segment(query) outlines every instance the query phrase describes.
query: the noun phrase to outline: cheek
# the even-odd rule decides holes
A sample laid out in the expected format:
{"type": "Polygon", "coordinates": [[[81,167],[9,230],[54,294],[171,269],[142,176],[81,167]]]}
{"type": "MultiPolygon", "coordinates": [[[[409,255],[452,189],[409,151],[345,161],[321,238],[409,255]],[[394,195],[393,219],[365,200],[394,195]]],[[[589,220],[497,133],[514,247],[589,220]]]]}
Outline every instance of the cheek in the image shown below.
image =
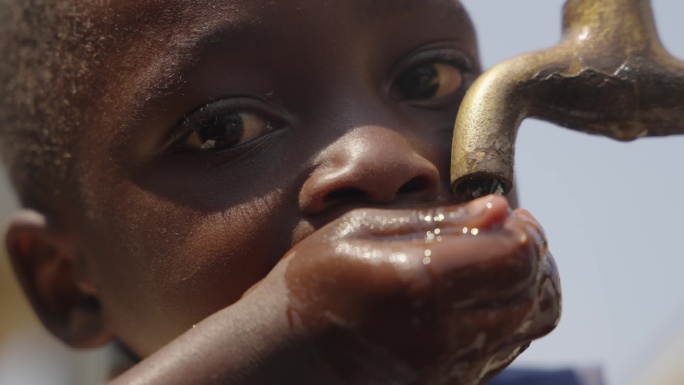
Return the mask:
{"type": "Polygon", "coordinates": [[[96,255],[93,266],[103,310],[122,342],[139,355],[145,356],[163,345],[205,317],[233,303],[251,286],[266,275],[291,246],[294,229],[298,221],[296,213],[291,212],[293,205],[277,192],[234,205],[220,212],[200,212],[143,194],[129,194],[130,199],[119,203],[116,210],[104,211],[99,220],[90,223],[89,254],[96,255]]]}

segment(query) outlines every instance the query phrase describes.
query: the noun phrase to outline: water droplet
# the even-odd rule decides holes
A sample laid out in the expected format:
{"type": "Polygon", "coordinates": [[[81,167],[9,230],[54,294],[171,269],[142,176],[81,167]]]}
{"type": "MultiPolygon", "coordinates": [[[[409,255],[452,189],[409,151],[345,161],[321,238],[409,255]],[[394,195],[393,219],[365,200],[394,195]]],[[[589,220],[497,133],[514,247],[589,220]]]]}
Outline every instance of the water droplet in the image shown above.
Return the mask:
{"type": "Polygon", "coordinates": [[[426,249],[424,253],[425,257],[430,257],[431,255],[431,251],[430,249],[426,249]]]}
{"type": "Polygon", "coordinates": [[[464,233],[462,234],[467,234],[469,230],[468,227],[464,227],[462,231],[464,233]]]}
{"type": "Polygon", "coordinates": [[[425,257],[423,260],[423,264],[426,265],[430,264],[431,262],[431,258],[429,257],[425,257]]]}
{"type": "Polygon", "coordinates": [[[479,233],[479,229],[475,228],[472,228],[474,229],[470,229],[472,230],[470,231],[472,235],[477,235],[479,233]]]}
{"type": "Polygon", "coordinates": [[[467,210],[462,206],[455,211],[450,211],[448,214],[448,215],[450,219],[454,219],[463,217],[467,214],[467,210]]]}
{"type": "Polygon", "coordinates": [[[428,243],[432,242],[434,240],[435,236],[433,232],[429,231],[427,231],[425,237],[425,242],[428,243]]]}
{"type": "Polygon", "coordinates": [[[441,229],[440,228],[436,228],[434,231],[435,236],[436,235],[439,235],[441,233],[441,229]]]}
{"type": "Polygon", "coordinates": [[[408,261],[408,257],[406,254],[400,253],[398,254],[391,254],[389,258],[390,262],[397,263],[405,263],[408,261]]]}

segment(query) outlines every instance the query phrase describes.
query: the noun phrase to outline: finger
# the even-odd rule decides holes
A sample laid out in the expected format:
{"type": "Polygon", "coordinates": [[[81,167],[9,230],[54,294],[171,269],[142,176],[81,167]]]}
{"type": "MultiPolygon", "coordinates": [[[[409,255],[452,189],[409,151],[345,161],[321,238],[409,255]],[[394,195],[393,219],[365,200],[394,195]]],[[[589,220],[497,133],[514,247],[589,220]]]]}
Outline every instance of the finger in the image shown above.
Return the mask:
{"type": "MultiPolygon", "coordinates": [[[[389,248],[395,252],[386,254],[395,257],[389,261],[394,263],[410,293],[415,296],[428,296],[437,289],[442,299],[458,306],[474,306],[483,303],[509,300],[528,291],[534,286],[539,264],[539,253],[535,245],[531,244],[531,237],[520,230],[502,229],[491,232],[465,235],[461,233],[444,233],[429,244],[423,241],[393,242],[389,248]]],[[[388,248],[387,241],[383,247],[388,248]]]]}
{"type": "Polygon", "coordinates": [[[393,240],[398,238],[409,239],[421,239],[436,229],[448,231],[462,231],[463,228],[483,230],[501,227],[505,219],[510,213],[510,208],[506,199],[502,197],[493,195],[472,201],[465,205],[435,207],[423,209],[405,209],[401,210],[375,209],[366,209],[351,212],[339,222],[335,224],[329,240],[334,241],[344,239],[364,239],[393,240]]]}
{"type": "Polygon", "coordinates": [[[355,223],[359,216],[336,234],[340,236],[330,240],[335,244],[337,274],[344,274],[358,284],[358,288],[373,291],[375,287],[381,292],[405,289],[416,297],[427,296],[437,288],[448,294],[449,300],[464,306],[508,300],[532,288],[538,271],[539,251],[543,236],[521,216],[508,216],[509,211],[506,200],[499,197],[487,197],[464,207],[447,207],[428,212],[380,211],[364,217],[361,226],[355,223]],[[399,220],[385,220],[390,217],[399,220]]]}

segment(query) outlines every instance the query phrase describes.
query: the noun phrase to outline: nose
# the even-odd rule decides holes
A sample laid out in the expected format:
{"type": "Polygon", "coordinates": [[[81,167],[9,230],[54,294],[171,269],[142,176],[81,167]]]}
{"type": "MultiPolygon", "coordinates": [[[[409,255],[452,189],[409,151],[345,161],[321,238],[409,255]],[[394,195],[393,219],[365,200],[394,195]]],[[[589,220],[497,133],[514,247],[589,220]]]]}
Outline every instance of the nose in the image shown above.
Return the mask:
{"type": "Polygon", "coordinates": [[[348,133],[327,147],[316,160],[314,170],[305,182],[300,192],[299,201],[301,211],[306,214],[316,214],[335,206],[347,204],[369,203],[380,204],[403,200],[427,201],[436,199],[439,191],[440,177],[439,170],[435,164],[417,152],[412,141],[401,133],[382,127],[360,127],[348,133]]]}

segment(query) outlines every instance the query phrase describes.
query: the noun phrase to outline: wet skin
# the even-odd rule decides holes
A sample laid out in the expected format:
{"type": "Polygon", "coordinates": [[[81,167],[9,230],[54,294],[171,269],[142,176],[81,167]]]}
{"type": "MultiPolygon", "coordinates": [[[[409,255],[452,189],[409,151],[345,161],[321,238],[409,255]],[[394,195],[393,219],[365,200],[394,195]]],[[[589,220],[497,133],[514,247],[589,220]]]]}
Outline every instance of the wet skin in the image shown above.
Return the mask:
{"type": "Polygon", "coordinates": [[[102,93],[89,108],[92,117],[75,152],[80,172],[78,205],[60,221],[60,230],[73,242],[77,288],[94,300],[93,311],[101,312],[102,326],[88,338],[68,341],[75,346],[92,346],[114,337],[139,358],[148,358],[119,383],[295,383],[364,384],[369,383],[474,384],[505,366],[529,341],[550,331],[558,321],[560,296],[555,268],[539,226],[525,211],[511,212],[503,198],[485,198],[466,210],[455,206],[448,189],[451,128],[464,90],[479,71],[474,31],[459,4],[442,0],[398,1],[333,1],[305,0],[268,2],[226,0],[216,1],[117,2],[93,12],[114,38],[92,81],[102,93]],[[440,228],[440,241],[424,238],[440,228]],[[426,222],[425,216],[441,218],[442,223],[426,222]]]}

